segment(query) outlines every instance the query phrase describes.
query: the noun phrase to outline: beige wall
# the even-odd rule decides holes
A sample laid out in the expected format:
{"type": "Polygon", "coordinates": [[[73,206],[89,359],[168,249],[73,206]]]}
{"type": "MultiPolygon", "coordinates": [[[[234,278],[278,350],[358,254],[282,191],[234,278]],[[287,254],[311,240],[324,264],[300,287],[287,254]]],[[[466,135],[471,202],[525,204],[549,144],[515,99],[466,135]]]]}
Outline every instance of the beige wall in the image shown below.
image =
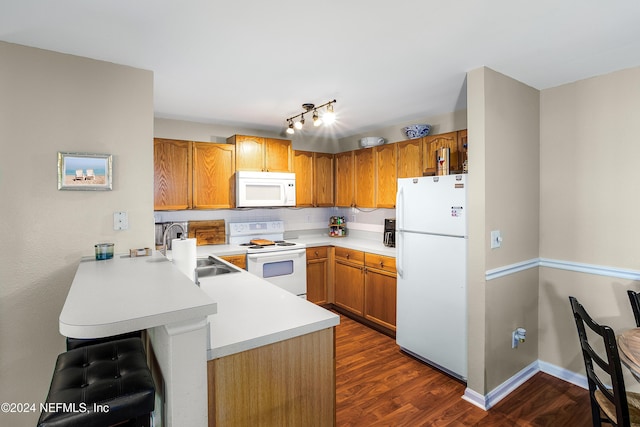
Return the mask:
{"type": "MultiPolygon", "coordinates": [[[[0,396],[1,402],[31,402],[37,405],[45,399],[57,353],[64,351],[64,338],[58,333],[58,318],[80,258],[93,255],[95,243],[107,241],[115,243],[116,252],[128,252],[128,248],[151,247],[154,242],[153,215],[153,77],[152,72],[0,42],[0,142],[2,149],[0,160],[0,194],[2,218],[0,225],[3,243],[0,247],[0,396]],[[113,191],[57,191],[57,151],[107,153],[113,155],[113,191]],[[128,211],[130,228],[126,231],[113,231],[113,211],[128,211]]],[[[0,415],[0,425],[33,426],[36,422],[40,410],[33,414],[0,415]]]]}
{"type": "MultiPolygon", "coordinates": [[[[633,68],[541,91],[541,212],[540,257],[549,259],[639,271],[640,267],[640,222],[637,215],[640,210],[640,169],[637,164],[640,153],[636,127],[640,121],[640,68],[633,68]]],[[[626,289],[640,290],[640,281],[615,277],[615,272],[611,275],[597,275],[541,267],[540,278],[540,328],[539,359],[584,375],[575,327],[568,302],[568,295],[576,296],[595,319],[619,331],[635,326],[626,295],[626,289]]],[[[636,382],[629,378],[628,385],[637,386],[636,382]]]]}
{"type": "Polygon", "coordinates": [[[537,258],[538,254],[539,216],[539,94],[536,90],[488,68],[483,68],[468,73],[469,160],[470,190],[469,269],[469,388],[484,395],[537,359],[536,331],[538,322],[537,313],[538,274],[536,269],[486,281],[485,271],[537,258]],[[517,349],[511,349],[511,333],[518,326],[529,330],[532,338],[517,349]],[[500,249],[490,249],[489,234],[491,230],[500,230],[504,240],[500,249]],[[481,353],[485,363],[480,364],[474,359],[481,353]]]}

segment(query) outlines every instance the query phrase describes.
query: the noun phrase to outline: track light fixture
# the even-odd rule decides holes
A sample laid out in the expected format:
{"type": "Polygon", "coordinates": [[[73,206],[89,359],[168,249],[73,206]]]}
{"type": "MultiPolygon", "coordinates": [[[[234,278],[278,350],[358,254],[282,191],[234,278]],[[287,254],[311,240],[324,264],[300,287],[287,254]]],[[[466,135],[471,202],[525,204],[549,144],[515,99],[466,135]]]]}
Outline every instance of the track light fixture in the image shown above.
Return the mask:
{"type": "Polygon", "coordinates": [[[335,99],[316,107],[313,103],[305,103],[301,105],[304,110],[305,111],[301,113],[286,119],[288,126],[286,130],[286,134],[294,134],[296,129],[301,130],[305,122],[304,115],[312,111],[312,115],[313,125],[317,127],[323,124],[329,125],[335,122],[335,113],[333,104],[337,102],[335,99]],[[317,110],[322,108],[327,107],[321,118],[317,110]],[[294,122],[294,120],[300,116],[300,120],[294,122]]]}

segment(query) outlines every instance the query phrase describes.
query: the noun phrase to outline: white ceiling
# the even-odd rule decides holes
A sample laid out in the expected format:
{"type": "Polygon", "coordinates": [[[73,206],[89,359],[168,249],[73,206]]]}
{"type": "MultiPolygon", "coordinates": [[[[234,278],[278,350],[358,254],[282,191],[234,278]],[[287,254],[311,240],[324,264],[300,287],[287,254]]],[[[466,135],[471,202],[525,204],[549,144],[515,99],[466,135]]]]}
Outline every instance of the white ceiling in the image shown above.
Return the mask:
{"type": "MultiPolygon", "coordinates": [[[[286,118],[302,112],[301,103],[309,102],[318,105],[335,98],[338,121],[324,136],[339,138],[397,123],[420,119],[466,108],[465,72],[485,65],[540,90],[627,67],[640,66],[640,0],[327,0],[319,1],[261,0],[0,0],[0,40],[152,70],[154,74],[155,116],[276,131],[284,130],[286,118]]],[[[304,132],[314,132],[308,123],[304,132]]]]}

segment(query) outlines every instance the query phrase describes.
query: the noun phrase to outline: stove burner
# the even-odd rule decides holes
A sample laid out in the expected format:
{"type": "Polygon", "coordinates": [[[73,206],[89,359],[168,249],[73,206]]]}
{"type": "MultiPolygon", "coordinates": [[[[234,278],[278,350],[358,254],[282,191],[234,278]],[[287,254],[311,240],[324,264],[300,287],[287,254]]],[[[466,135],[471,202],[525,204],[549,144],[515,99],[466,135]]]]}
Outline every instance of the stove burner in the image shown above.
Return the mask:
{"type": "MultiPolygon", "coordinates": [[[[261,245],[253,245],[248,247],[250,248],[248,249],[262,249],[265,247],[261,245]]],[[[240,245],[243,246],[252,245],[250,244],[242,244],[244,245],[240,245]]]]}
{"type": "Polygon", "coordinates": [[[274,243],[278,244],[285,243],[285,241],[283,240],[275,240],[274,243]]]}
{"type": "Polygon", "coordinates": [[[250,243],[243,243],[239,244],[239,246],[251,246],[254,244],[250,243]]]}
{"type": "Polygon", "coordinates": [[[279,246],[293,246],[297,245],[295,243],[287,242],[281,241],[283,242],[276,242],[276,245],[279,246]]]}

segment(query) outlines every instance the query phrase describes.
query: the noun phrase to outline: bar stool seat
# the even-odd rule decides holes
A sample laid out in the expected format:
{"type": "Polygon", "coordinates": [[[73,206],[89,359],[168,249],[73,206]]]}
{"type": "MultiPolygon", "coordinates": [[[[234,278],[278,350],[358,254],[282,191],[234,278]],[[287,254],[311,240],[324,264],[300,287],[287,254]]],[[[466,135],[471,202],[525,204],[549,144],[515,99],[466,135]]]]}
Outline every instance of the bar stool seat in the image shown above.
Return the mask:
{"type": "Polygon", "coordinates": [[[155,386],[147,362],[141,338],[129,338],[81,347],[63,353],[58,356],[48,395],[45,404],[46,410],[42,411],[38,423],[38,427],[64,427],[69,426],[104,427],[131,421],[126,425],[149,426],[155,400],[155,386]]]}

